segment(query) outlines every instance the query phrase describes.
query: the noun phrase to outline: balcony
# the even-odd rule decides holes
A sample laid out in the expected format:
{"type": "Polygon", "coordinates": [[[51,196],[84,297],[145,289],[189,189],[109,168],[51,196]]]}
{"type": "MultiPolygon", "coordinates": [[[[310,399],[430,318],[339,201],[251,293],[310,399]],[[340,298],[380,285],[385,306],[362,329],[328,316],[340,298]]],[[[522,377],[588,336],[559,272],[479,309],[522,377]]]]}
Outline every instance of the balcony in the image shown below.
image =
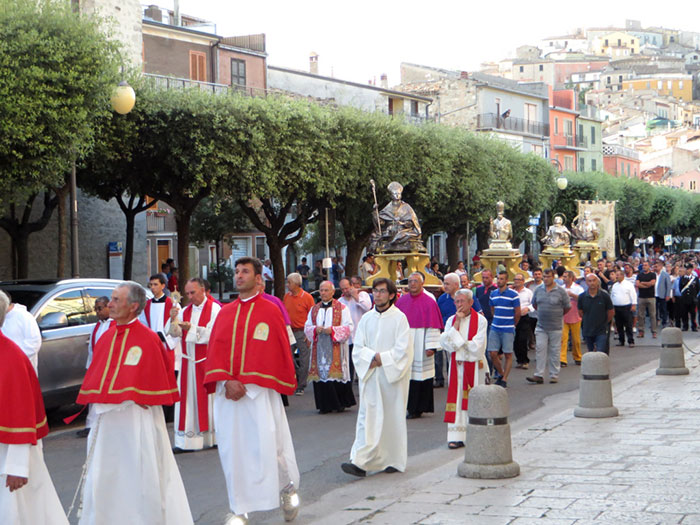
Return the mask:
{"type": "Polygon", "coordinates": [[[582,136],[565,135],[565,145],[568,147],[573,149],[578,148],[583,149],[587,149],[587,141],[586,137],[582,136]]]}
{"type": "Polygon", "coordinates": [[[208,91],[214,93],[220,93],[227,92],[231,87],[227,85],[207,82],[198,81],[187,79],[148,73],[143,73],[144,77],[150,80],[157,87],[168,89],[174,89],[197,88],[204,91],[208,91]]]}
{"type": "Polygon", "coordinates": [[[165,231],[165,222],[164,217],[147,211],[146,219],[147,229],[147,233],[152,233],[165,231]]]}
{"type": "Polygon", "coordinates": [[[549,124],[540,122],[511,117],[505,118],[494,113],[486,113],[477,115],[477,130],[481,131],[497,129],[530,134],[544,137],[549,136],[549,124]]]}
{"type": "Polygon", "coordinates": [[[602,151],[604,156],[616,156],[623,157],[634,160],[640,160],[640,155],[635,150],[625,147],[617,145],[602,145],[602,151]]]}

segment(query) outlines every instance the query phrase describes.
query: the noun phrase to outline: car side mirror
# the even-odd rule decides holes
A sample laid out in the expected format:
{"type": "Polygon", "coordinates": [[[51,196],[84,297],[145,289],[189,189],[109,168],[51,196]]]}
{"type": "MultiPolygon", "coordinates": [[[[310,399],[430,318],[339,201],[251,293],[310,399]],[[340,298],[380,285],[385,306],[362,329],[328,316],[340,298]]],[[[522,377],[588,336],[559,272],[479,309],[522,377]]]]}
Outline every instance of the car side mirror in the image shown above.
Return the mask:
{"type": "Polygon", "coordinates": [[[38,324],[41,330],[53,328],[59,328],[68,326],[68,318],[64,312],[49,312],[43,316],[38,324]]]}

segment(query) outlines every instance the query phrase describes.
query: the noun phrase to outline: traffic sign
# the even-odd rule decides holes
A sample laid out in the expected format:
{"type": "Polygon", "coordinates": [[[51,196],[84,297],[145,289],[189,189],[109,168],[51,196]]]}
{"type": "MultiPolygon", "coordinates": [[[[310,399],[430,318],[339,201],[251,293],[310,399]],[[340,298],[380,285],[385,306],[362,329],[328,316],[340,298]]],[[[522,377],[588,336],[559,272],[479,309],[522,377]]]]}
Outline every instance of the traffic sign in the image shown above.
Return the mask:
{"type": "Polygon", "coordinates": [[[530,216],[529,219],[529,225],[534,226],[539,226],[540,221],[540,217],[538,216],[530,216]]]}
{"type": "Polygon", "coordinates": [[[665,246],[671,246],[673,243],[673,238],[671,234],[668,234],[664,235],[664,242],[665,246]]]}

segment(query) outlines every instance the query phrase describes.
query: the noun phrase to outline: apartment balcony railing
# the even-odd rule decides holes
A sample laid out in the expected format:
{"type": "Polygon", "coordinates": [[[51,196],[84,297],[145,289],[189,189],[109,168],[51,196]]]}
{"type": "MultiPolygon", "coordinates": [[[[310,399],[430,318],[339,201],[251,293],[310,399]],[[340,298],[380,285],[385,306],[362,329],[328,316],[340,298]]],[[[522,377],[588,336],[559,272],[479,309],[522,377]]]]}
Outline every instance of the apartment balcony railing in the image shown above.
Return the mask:
{"type": "Polygon", "coordinates": [[[623,146],[615,145],[602,145],[602,151],[604,156],[619,156],[624,157],[635,160],[641,159],[639,153],[632,149],[623,146]]]}
{"type": "Polygon", "coordinates": [[[165,231],[165,221],[163,216],[159,216],[155,214],[147,213],[146,217],[147,227],[147,233],[160,232],[165,231]]]}
{"type": "Polygon", "coordinates": [[[415,114],[403,112],[390,112],[385,109],[384,113],[397,118],[403,118],[407,122],[418,125],[426,123],[427,118],[423,115],[415,113],[415,114]]]}
{"type": "Polygon", "coordinates": [[[570,147],[583,148],[587,148],[587,141],[586,137],[582,136],[578,136],[566,135],[565,137],[566,141],[566,145],[570,147]]]}
{"type": "Polygon", "coordinates": [[[151,80],[156,86],[168,89],[198,88],[204,91],[208,91],[214,93],[219,93],[228,91],[231,87],[227,85],[208,82],[197,81],[188,79],[167,76],[147,73],[144,73],[144,77],[151,80]]]}
{"type": "Polygon", "coordinates": [[[512,117],[504,117],[494,113],[486,113],[477,115],[477,130],[483,130],[498,129],[526,133],[534,135],[545,136],[549,136],[549,124],[541,122],[512,117]]]}

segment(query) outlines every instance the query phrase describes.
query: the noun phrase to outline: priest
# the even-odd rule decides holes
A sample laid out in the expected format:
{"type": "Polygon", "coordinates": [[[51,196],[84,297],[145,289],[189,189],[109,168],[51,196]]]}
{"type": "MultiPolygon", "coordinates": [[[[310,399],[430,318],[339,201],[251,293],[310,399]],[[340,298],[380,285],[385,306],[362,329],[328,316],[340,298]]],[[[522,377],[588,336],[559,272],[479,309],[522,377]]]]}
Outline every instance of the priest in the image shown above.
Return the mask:
{"type": "Polygon", "coordinates": [[[349,309],[334,298],[335,287],[331,281],[323,281],[319,289],[321,302],[315,304],[309,312],[305,325],[305,335],[311,346],[310,368],[308,378],[313,384],[315,404],[320,413],[341,412],[356,404],[352,388],[349,363],[349,341],[352,335],[353,323],[349,309]]]}
{"type": "Polygon", "coordinates": [[[280,394],[292,395],[296,387],[294,366],[289,348],[289,340],[283,317],[278,307],[259,293],[262,280],[262,265],[259,260],[245,256],[235,262],[235,282],[239,295],[237,300],[223,308],[213,327],[208,348],[204,383],[208,392],[214,393],[214,418],[217,428],[218,450],[226,481],[230,508],[234,515],[228,523],[247,523],[247,513],[283,507],[285,521],[291,521],[297,516],[300,501],[297,492],[300,477],[288,423],[280,394]]]}
{"type": "MultiPolygon", "coordinates": [[[[0,413],[0,522],[9,525],[22,524],[69,525],[44,461],[42,447],[42,438],[48,434],[48,426],[41,392],[36,373],[30,360],[18,346],[0,331],[0,413]]],[[[0,327],[2,327],[10,304],[8,296],[0,290],[0,327]]]]}
{"type": "Polygon", "coordinates": [[[373,280],[373,294],[375,307],[361,318],[354,336],[353,359],[359,382],[360,404],[358,414],[355,439],[350,455],[350,462],[341,464],[342,471],[363,478],[368,471],[404,472],[407,464],[407,426],[405,417],[413,357],[412,335],[407,318],[394,304],[397,292],[394,282],[384,277],[373,280]]]}
{"type": "Polygon", "coordinates": [[[440,311],[434,296],[423,289],[424,277],[420,272],[413,272],[408,279],[408,293],[401,296],[396,303],[397,308],[403,312],[408,319],[413,338],[413,360],[407,412],[407,419],[420,418],[423,413],[434,413],[433,380],[435,373],[434,355],[436,350],[440,348],[440,332],[443,327],[443,323],[440,311]]]}
{"type": "Polygon", "coordinates": [[[203,385],[207,347],[213,325],[221,307],[208,298],[202,278],[193,278],[188,280],[185,286],[185,293],[190,304],[182,310],[174,307],[170,312],[170,336],[182,338],[182,363],[178,378],[181,401],[175,405],[174,435],[175,453],[199,450],[213,447],[216,443],[213,415],[213,396],[207,394],[203,385]]]}
{"type": "Polygon", "coordinates": [[[81,525],[143,524],[164,525],[191,525],[193,521],[183,483],[172,452],[161,405],[172,405],[179,397],[174,375],[170,367],[167,352],[159,337],[136,319],[146,304],[146,292],[138,283],[126,281],[113,290],[109,305],[110,315],[116,322],[97,342],[92,364],[88,370],[77,399],[80,404],[93,403],[97,419],[89,437],[82,501],[81,525]]]}
{"type": "Polygon", "coordinates": [[[448,448],[453,449],[463,447],[465,443],[469,392],[473,387],[484,383],[485,373],[487,366],[485,359],[488,325],[487,319],[473,309],[473,296],[471,290],[461,289],[455,292],[454,302],[457,310],[455,315],[449,317],[440,340],[442,348],[447,351],[450,357],[447,401],[444,420],[448,425],[448,448]]]}
{"type": "Polygon", "coordinates": [[[139,320],[158,334],[165,343],[169,351],[168,355],[171,360],[175,370],[179,370],[179,351],[178,353],[179,338],[169,335],[170,323],[170,315],[173,308],[180,306],[175,304],[171,298],[164,293],[167,289],[166,280],[162,273],[158,273],[151,276],[149,280],[148,286],[154,297],[149,299],[139,317],[139,320]]]}

